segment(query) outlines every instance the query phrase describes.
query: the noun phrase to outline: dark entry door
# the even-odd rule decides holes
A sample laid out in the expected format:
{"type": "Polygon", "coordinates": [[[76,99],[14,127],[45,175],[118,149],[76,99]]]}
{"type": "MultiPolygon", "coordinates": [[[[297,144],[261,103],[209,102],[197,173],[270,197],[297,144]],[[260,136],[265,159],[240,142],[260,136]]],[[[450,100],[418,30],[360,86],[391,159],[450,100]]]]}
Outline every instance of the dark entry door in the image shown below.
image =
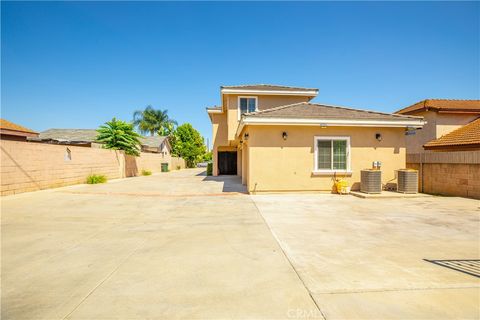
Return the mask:
{"type": "Polygon", "coordinates": [[[237,173],[237,152],[218,152],[218,170],[220,175],[236,175],[237,173]]]}

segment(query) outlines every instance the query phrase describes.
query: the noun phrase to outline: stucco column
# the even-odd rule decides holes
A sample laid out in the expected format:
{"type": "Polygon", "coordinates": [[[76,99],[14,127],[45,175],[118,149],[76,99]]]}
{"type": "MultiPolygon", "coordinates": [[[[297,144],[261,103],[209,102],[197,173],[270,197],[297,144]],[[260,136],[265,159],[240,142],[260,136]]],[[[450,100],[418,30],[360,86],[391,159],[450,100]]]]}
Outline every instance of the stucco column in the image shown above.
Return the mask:
{"type": "Polygon", "coordinates": [[[247,169],[248,162],[247,161],[247,151],[248,153],[247,145],[244,143],[242,147],[242,155],[241,153],[242,161],[242,176],[241,174],[242,180],[242,184],[245,185],[247,184],[246,176],[248,172],[247,169]]]}
{"type": "Polygon", "coordinates": [[[212,174],[214,176],[218,176],[218,151],[217,147],[214,147],[212,150],[212,165],[213,163],[212,174]]]}
{"type": "Polygon", "coordinates": [[[237,149],[237,176],[242,176],[242,150],[239,146],[237,149]]]}

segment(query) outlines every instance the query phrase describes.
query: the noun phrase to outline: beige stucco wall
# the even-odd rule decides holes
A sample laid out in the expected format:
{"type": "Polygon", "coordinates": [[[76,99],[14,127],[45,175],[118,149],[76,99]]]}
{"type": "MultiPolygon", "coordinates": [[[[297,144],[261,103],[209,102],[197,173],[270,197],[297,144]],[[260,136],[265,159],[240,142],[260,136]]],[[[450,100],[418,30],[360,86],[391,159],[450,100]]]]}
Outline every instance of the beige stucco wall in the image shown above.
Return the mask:
{"type": "Polygon", "coordinates": [[[228,131],[227,120],[227,113],[221,114],[211,114],[212,128],[212,138],[213,136],[212,143],[213,141],[212,154],[213,170],[212,174],[216,176],[218,173],[217,157],[218,147],[224,146],[228,146],[227,129],[228,131]]]}
{"type": "Polygon", "coordinates": [[[228,140],[235,140],[235,136],[238,125],[239,120],[238,105],[238,100],[239,96],[248,96],[257,97],[258,109],[263,110],[268,109],[274,107],[296,103],[309,101],[312,98],[301,96],[284,96],[262,95],[254,96],[256,95],[227,95],[226,100],[227,119],[228,127],[228,140]]]}
{"type": "Polygon", "coordinates": [[[440,138],[441,136],[446,134],[474,120],[480,116],[480,114],[466,114],[444,113],[436,113],[436,138],[440,138]]]}
{"type": "Polygon", "coordinates": [[[242,149],[238,147],[237,148],[237,176],[241,176],[242,174],[242,149]]]}
{"type": "Polygon", "coordinates": [[[242,151],[242,175],[241,173],[242,180],[242,184],[246,185],[247,184],[248,170],[248,142],[246,141],[241,145],[242,151]]]}
{"type": "Polygon", "coordinates": [[[171,160],[170,170],[186,169],[186,164],[184,159],[179,157],[173,157],[172,155],[171,160]]]}
{"type": "Polygon", "coordinates": [[[170,155],[164,155],[160,153],[141,153],[139,157],[135,157],[138,169],[138,174],[141,174],[142,170],[147,170],[153,172],[161,172],[161,163],[169,163],[169,169],[172,170],[171,166],[172,158],[170,155]]]}
{"type": "MultiPolygon", "coordinates": [[[[83,183],[85,183],[88,175],[93,174],[105,175],[109,179],[121,178],[140,174],[143,168],[155,172],[160,172],[162,162],[174,163],[173,159],[169,156],[164,157],[160,154],[150,153],[141,153],[140,157],[125,156],[123,152],[98,148],[81,147],[50,144],[0,140],[1,152],[1,195],[6,195],[83,183]],[[65,156],[67,148],[71,151],[71,160],[66,161],[65,156]]],[[[183,160],[174,159],[180,164],[183,160]]]]}
{"type": "MultiPolygon", "coordinates": [[[[222,114],[211,114],[212,130],[213,145],[212,149],[213,175],[218,175],[218,159],[217,152],[221,149],[225,151],[233,151],[237,150],[238,140],[235,135],[239,124],[238,103],[238,96],[253,96],[251,95],[225,95],[223,101],[226,112],[222,114]]],[[[257,98],[258,106],[259,110],[262,110],[278,106],[308,101],[312,98],[301,96],[285,96],[263,95],[258,95],[257,98]]],[[[237,154],[237,171],[238,175],[241,175],[245,167],[245,154],[241,155],[240,149],[237,154]]]]}
{"type": "Polygon", "coordinates": [[[436,113],[430,111],[426,112],[420,112],[414,116],[422,116],[427,123],[422,129],[416,130],[414,135],[406,135],[405,137],[407,153],[419,153],[424,152],[423,145],[427,142],[436,139],[436,126],[435,122],[436,118],[436,113]]]}
{"type": "Polygon", "coordinates": [[[407,149],[407,153],[411,154],[414,153],[431,152],[433,151],[424,150],[423,145],[432,140],[440,137],[472,121],[477,118],[480,114],[466,114],[444,113],[440,113],[433,111],[423,111],[413,115],[418,116],[423,116],[427,123],[421,130],[416,130],[416,134],[414,135],[405,136],[407,149]]]}
{"type": "Polygon", "coordinates": [[[227,116],[226,112],[221,114],[211,114],[212,128],[213,146],[221,146],[228,145],[227,130],[228,130],[227,121],[227,116]]]}
{"type": "Polygon", "coordinates": [[[333,176],[317,176],[312,174],[314,167],[314,136],[349,136],[351,140],[351,165],[352,175],[346,178],[350,185],[355,189],[359,187],[361,169],[371,168],[372,161],[382,161],[382,183],[396,183],[394,170],[405,168],[405,144],[403,128],[370,128],[336,127],[322,128],[315,126],[250,126],[245,129],[249,133],[248,148],[247,156],[248,168],[244,172],[249,192],[282,191],[330,191],[333,184],[333,176]],[[375,138],[375,133],[382,133],[383,140],[379,143],[375,138]],[[288,139],[283,141],[282,134],[283,130],[288,133],[288,139]]]}

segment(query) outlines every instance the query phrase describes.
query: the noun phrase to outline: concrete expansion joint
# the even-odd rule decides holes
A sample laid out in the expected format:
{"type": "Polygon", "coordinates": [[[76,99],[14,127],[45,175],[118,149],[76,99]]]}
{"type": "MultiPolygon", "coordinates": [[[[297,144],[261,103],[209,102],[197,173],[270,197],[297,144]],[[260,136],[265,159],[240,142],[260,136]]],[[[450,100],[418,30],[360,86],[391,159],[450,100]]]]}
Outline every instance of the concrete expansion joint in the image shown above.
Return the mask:
{"type": "Polygon", "coordinates": [[[366,293],[389,292],[413,291],[439,290],[462,289],[480,289],[480,286],[476,285],[469,285],[465,286],[439,286],[412,288],[394,288],[376,289],[354,290],[337,291],[317,292],[311,292],[315,295],[330,294],[343,294],[362,293],[366,293]]]}
{"type": "Polygon", "coordinates": [[[61,318],[64,320],[70,317],[86,299],[90,296],[104,283],[120,268],[123,264],[145,244],[146,240],[144,240],[121,261],[119,262],[117,266],[114,267],[112,271],[108,274],[94,287],[93,288],[68,314],[61,318]]]}
{"type": "MultiPolygon", "coordinates": [[[[92,295],[99,287],[109,279],[110,279],[115,272],[123,265],[137,252],[143,247],[147,241],[152,240],[147,238],[139,243],[124,259],[119,262],[117,266],[114,267],[112,271],[108,274],[82,299],[81,300],[70,312],[61,319],[64,320],[70,317],[79,307],[81,305],[86,301],[88,297],[92,295]]],[[[173,212],[164,222],[165,223],[172,219],[175,215],[173,212]]],[[[158,238],[158,236],[157,236],[153,238],[158,238]]]]}
{"type": "Polygon", "coordinates": [[[251,198],[250,199],[254,205],[257,211],[257,213],[262,219],[264,223],[269,230],[275,240],[283,255],[288,262],[298,278],[307,292],[310,298],[320,313],[323,319],[327,320],[327,319],[324,313],[321,309],[320,307],[313,296],[313,294],[306,285],[304,281],[298,272],[286,253],[281,245],[279,240],[274,232],[270,227],[261,213],[255,201],[251,198]]]}

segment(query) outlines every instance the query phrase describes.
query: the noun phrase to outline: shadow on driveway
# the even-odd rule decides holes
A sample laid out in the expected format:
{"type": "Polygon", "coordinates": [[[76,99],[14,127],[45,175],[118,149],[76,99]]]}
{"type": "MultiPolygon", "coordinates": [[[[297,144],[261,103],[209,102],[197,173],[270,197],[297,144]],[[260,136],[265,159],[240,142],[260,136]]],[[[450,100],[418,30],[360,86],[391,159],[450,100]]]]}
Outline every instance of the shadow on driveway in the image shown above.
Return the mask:
{"type": "Polygon", "coordinates": [[[234,175],[207,176],[205,171],[202,172],[196,175],[199,176],[204,176],[204,179],[201,181],[213,181],[221,183],[223,183],[223,187],[222,192],[235,192],[248,194],[246,187],[241,182],[241,177],[234,175]]]}

